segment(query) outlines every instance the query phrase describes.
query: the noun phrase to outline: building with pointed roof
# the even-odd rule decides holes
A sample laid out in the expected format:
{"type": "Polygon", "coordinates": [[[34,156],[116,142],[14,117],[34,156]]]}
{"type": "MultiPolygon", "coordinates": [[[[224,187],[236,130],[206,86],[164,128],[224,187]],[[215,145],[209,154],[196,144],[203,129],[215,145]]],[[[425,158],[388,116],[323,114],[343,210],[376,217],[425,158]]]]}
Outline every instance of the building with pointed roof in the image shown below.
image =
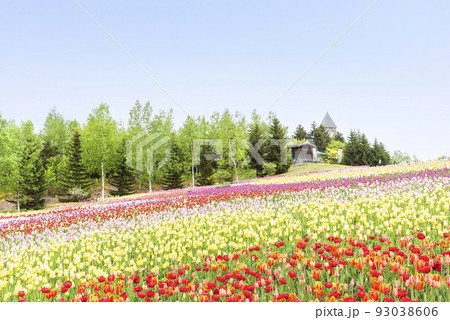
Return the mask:
{"type": "Polygon", "coordinates": [[[337,126],[336,125],[332,119],[328,112],[327,112],[325,116],[322,121],[321,125],[324,126],[328,133],[336,134],[337,130],[337,126]]]}

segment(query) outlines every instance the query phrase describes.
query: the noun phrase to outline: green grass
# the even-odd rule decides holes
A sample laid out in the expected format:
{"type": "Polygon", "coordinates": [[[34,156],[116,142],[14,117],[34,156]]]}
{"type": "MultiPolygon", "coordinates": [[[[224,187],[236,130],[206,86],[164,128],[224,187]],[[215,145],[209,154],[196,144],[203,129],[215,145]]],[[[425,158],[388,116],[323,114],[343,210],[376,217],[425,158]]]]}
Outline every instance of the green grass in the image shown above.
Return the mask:
{"type": "Polygon", "coordinates": [[[336,164],[316,163],[308,163],[300,165],[295,165],[291,166],[286,175],[296,174],[301,173],[317,171],[329,170],[334,169],[340,169],[348,167],[349,166],[340,165],[336,164]]]}

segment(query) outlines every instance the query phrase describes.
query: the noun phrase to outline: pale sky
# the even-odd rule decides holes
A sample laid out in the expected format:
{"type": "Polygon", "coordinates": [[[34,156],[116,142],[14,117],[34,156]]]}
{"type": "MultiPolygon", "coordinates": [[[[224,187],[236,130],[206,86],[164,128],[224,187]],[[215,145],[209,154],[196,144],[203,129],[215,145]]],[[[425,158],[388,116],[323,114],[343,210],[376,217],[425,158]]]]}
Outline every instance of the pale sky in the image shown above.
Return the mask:
{"type": "MultiPolygon", "coordinates": [[[[106,101],[115,120],[126,122],[129,110],[136,100],[149,101],[157,109],[174,109],[176,125],[180,125],[186,116],[210,115],[214,111],[237,110],[247,116],[256,108],[262,114],[302,73],[373,1],[360,0],[320,1],[213,1],[125,1],[81,0],[77,1],[181,104],[182,110],[71,0],[38,1],[2,0],[0,16],[0,112],[3,117],[19,121],[30,120],[40,129],[49,110],[54,107],[67,118],[84,122],[92,108],[106,101]]],[[[312,121],[320,122],[327,110],[345,137],[351,128],[360,129],[372,141],[376,136],[390,151],[398,149],[413,154],[424,160],[450,153],[450,1],[380,0],[271,108],[292,133],[299,122],[308,129],[312,121]]]]}

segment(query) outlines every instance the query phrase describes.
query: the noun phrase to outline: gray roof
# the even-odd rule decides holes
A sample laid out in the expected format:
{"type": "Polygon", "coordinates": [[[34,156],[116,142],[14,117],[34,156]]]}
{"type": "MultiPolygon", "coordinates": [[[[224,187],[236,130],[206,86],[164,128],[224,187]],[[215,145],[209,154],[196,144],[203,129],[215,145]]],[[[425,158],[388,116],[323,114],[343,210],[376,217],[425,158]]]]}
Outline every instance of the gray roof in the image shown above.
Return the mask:
{"type": "Polygon", "coordinates": [[[291,149],[294,148],[301,148],[305,146],[309,146],[312,147],[317,148],[317,146],[309,142],[307,142],[297,145],[295,145],[290,147],[291,149]]]}
{"type": "Polygon", "coordinates": [[[337,128],[336,124],[334,122],[330,116],[328,112],[327,112],[321,124],[323,126],[326,128],[337,128]]]}

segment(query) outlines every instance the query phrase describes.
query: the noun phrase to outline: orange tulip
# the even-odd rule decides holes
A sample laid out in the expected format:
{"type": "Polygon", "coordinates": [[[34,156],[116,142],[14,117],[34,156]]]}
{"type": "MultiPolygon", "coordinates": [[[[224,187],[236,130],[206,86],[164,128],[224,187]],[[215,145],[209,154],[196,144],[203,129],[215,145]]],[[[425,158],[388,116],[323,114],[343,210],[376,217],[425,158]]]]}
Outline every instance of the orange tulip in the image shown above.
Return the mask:
{"type": "Polygon", "coordinates": [[[369,292],[369,296],[370,300],[374,301],[375,302],[379,300],[379,292],[377,291],[372,290],[369,292]]]}
{"type": "Polygon", "coordinates": [[[314,268],[313,270],[312,268],[312,275],[313,279],[317,281],[320,277],[320,273],[321,274],[320,270],[314,268]]]}
{"type": "Polygon", "coordinates": [[[386,295],[390,293],[391,291],[391,286],[390,284],[386,284],[382,283],[380,286],[380,292],[386,295]]]}

